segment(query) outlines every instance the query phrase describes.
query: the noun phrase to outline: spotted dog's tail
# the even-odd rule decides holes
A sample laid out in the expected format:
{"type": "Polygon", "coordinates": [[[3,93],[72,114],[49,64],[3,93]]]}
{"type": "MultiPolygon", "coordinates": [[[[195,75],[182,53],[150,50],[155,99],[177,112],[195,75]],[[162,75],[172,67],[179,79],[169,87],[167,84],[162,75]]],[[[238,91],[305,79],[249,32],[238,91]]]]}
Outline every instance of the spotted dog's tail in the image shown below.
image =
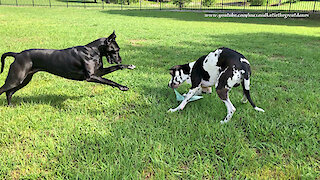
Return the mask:
{"type": "Polygon", "coordinates": [[[1,72],[0,73],[2,73],[4,69],[5,62],[5,58],[8,56],[14,57],[19,53],[10,52],[6,52],[8,53],[4,53],[1,57],[1,64],[2,62],[1,67],[1,72]]]}
{"type": "Polygon", "coordinates": [[[257,107],[252,100],[250,94],[250,83],[249,72],[247,71],[242,75],[244,75],[244,79],[242,83],[243,91],[245,97],[242,100],[242,102],[246,103],[246,99],[248,100],[255,110],[263,112],[266,112],[261,108],[257,107]]]}

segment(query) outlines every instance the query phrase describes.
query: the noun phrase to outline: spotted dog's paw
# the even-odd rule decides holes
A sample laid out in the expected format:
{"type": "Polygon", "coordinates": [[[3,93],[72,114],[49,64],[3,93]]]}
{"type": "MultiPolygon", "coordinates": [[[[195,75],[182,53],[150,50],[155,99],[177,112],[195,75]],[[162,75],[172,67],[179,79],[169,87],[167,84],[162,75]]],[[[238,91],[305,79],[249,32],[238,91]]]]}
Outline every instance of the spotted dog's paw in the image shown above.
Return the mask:
{"type": "Polygon", "coordinates": [[[248,102],[248,99],[244,97],[239,101],[244,104],[248,102]]]}
{"type": "Polygon", "coordinates": [[[256,107],[254,109],[261,112],[265,112],[262,108],[256,107]]]}
{"type": "Polygon", "coordinates": [[[170,108],[167,112],[169,113],[169,112],[173,113],[171,112],[175,112],[181,109],[178,108],[176,108],[174,109],[170,108]]]}

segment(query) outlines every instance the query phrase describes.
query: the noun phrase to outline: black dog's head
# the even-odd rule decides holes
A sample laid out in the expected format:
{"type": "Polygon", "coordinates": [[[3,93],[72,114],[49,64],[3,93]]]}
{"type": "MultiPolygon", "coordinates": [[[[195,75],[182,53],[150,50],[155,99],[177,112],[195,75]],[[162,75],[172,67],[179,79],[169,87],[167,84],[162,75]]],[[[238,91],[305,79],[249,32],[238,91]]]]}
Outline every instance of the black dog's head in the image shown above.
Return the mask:
{"type": "Polygon", "coordinates": [[[106,56],[108,63],[113,64],[113,63],[120,64],[122,60],[119,54],[119,51],[120,49],[115,39],[116,38],[115,31],[113,31],[113,33],[104,41],[104,45],[99,47],[100,52],[105,56],[106,56]]]}

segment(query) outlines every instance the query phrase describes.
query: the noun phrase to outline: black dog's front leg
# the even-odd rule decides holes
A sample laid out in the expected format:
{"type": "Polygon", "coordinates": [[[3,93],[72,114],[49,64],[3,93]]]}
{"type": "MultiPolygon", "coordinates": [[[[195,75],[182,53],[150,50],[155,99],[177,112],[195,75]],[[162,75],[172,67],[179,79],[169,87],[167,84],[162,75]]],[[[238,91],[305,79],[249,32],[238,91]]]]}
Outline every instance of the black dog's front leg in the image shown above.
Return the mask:
{"type": "Polygon", "coordinates": [[[109,73],[122,69],[133,69],[136,67],[133,65],[114,65],[116,66],[112,66],[107,68],[103,68],[99,69],[97,73],[95,74],[98,76],[102,76],[109,73]]]}
{"type": "Polygon", "coordinates": [[[96,76],[91,76],[85,80],[89,81],[87,82],[92,82],[104,84],[110,85],[110,86],[119,88],[122,91],[127,91],[129,88],[125,86],[123,86],[115,82],[111,81],[111,80],[96,76]]]}

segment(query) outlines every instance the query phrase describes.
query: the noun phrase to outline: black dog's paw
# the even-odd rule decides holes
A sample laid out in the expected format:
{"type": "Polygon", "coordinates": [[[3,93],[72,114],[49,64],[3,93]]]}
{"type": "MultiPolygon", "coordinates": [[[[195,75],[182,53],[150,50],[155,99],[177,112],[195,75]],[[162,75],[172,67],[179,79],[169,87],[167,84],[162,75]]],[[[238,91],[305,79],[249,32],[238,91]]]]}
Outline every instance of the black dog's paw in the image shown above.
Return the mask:
{"type": "Polygon", "coordinates": [[[135,69],[137,67],[134,65],[128,65],[127,68],[130,69],[135,69]]]}
{"type": "Polygon", "coordinates": [[[122,91],[126,91],[130,89],[129,88],[125,86],[121,86],[118,88],[122,91]]]}
{"type": "Polygon", "coordinates": [[[134,65],[119,65],[120,69],[133,69],[137,67],[134,65]]]}

